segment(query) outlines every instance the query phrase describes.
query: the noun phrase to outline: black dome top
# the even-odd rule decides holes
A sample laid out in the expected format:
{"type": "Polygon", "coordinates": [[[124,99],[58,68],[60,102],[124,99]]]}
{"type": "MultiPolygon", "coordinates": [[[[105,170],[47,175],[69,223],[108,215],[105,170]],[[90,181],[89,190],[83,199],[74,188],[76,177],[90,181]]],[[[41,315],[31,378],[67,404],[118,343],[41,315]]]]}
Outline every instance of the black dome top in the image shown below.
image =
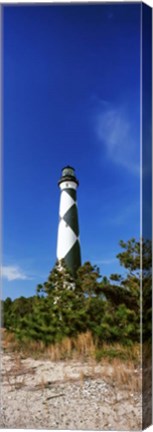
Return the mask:
{"type": "Polygon", "coordinates": [[[68,165],[66,166],[62,169],[62,175],[59,181],[58,180],[58,185],[63,182],[66,181],[73,181],[79,185],[79,183],[76,177],[75,173],[75,169],[72,167],[68,165]]]}

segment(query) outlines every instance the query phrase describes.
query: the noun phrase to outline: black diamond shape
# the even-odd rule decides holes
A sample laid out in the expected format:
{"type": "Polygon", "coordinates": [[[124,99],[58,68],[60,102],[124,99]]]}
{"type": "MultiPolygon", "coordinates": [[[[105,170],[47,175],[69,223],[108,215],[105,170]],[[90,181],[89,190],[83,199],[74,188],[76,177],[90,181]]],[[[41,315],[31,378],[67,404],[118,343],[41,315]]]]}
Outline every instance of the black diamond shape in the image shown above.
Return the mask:
{"type": "Polygon", "coordinates": [[[75,276],[76,271],[81,265],[81,257],[80,248],[80,244],[78,240],[77,239],[75,243],[64,258],[64,260],[66,263],[67,267],[71,270],[72,274],[74,274],[75,276]]]}
{"type": "Polygon", "coordinates": [[[63,217],[64,221],[69,225],[76,235],[77,237],[79,234],[79,229],[78,220],[78,216],[77,207],[75,203],[66,213],[63,217]]]}
{"type": "Polygon", "coordinates": [[[62,190],[64,191],[69,195],[70,195],[73,200],[76,201],[76,190],[75,190],[72,188],[68,188],[66,189],[66,188],[62,190]]]}

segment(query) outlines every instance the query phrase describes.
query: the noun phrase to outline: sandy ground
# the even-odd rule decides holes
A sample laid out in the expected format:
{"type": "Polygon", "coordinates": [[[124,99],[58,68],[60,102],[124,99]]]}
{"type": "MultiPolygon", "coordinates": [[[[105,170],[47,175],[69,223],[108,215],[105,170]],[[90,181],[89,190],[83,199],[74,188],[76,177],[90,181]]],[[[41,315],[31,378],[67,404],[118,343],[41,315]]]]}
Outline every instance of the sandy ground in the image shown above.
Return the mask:
{"type": "MultiPolygon", "coordinates": [[[[52,362],[48,360],[36,360],[29,358],[21,360],[12,354],[3,354],[2,359],[1,384],[1,415],[0,428],[37,429],[57,429],[102,430],[141,430],[141,401],[140,394],[131,392],[131,390],[118,388],[113,379],[107,379],[104,372],[104,368],[101,364],[83,363],[74,361],[62,362],[52,362]]],[[[110,366],[110,378],[111,376],[111,364],[110,366]]]]}

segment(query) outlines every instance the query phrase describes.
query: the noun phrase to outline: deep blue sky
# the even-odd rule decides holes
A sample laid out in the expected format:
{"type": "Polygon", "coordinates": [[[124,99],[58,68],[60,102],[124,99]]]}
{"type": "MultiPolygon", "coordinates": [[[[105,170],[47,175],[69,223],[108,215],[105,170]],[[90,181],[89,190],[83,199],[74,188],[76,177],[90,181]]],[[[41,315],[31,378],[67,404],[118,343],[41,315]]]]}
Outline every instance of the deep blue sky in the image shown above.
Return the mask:
{"type": "Polygon", "coordinates": [[[140,102],[140,4],[101,4],[96,5],[82,5],[4,6],[3,11],[3,56],[4,94],[3,167],[3,263],[4,267],[3,296],[10,296],[14,298],[21,295],[33,295],[37,284],[45,281],[56,260],[56,247],[58,220],[59,194],[57,183],[63,166],[69,164],[75,167],[80,184],[78,191],[78,200],[82,261],[90,260],[94,264],[98,264],[103,275],[107,275],[119,269],[115,256],[120,250],[118,243],[120,239],[127,240],[132,237],[139,237],[139,194],[140,102]]]}

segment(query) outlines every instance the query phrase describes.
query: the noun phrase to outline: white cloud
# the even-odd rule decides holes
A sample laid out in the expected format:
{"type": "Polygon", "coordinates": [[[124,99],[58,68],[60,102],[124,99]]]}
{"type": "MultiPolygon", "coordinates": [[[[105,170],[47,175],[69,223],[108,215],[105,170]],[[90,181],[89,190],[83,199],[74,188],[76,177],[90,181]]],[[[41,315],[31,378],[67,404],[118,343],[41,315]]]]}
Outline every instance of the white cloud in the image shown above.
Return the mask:
{"type": "Polygon", "coordinates": [[[136,137],[134,120],[123,107],[117,107],[110,106],[110,104],[106,102],[102,102],[99,106],[99,109],[95,116],[95,129],[98,139],[100,146],[102,152],[106,151],[107,156],[115,163],[127,169],[135,174],[139,174],[140,170],[139,153],[139,144],[136,140],[136,137]]]}
{"type": "Polygon", "coordinates": [[[23,280],[30,279],[32,278],[28,276],[18,267],[20,266],[2,266],[1,271],[2,278],[4,278],[8,280],[8,281],[19,280],[23,280]]]}

